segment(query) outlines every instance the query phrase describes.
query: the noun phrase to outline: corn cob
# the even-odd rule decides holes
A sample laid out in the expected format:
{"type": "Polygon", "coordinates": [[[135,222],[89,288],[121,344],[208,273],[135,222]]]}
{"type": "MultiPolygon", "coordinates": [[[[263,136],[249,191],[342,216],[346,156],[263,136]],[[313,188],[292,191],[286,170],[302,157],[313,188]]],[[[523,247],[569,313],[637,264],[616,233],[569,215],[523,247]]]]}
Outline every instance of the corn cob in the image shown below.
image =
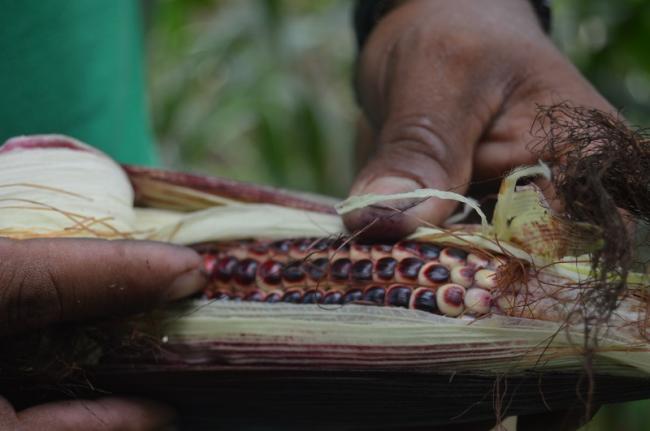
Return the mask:
{"type": "Polygon", "coordinates": [[[206,269],[212,282],[205,292],[206,299],[237,300],[267,302],[338,304],[356,303],[411,308],[453,317],[465,314],[481,316],[491,311],[493,303],[491,290],[496,287],[496,275],[502,260],[482,256],[454,247],[440,247],[430,243],[411,241],[403,241],[396,244],[364,244],[343,239],[335,240],[309,238],[269,242],[239,242],[218,245],[212,252],[203,252],[206,269]]]}
{"type": "MultiPolygon", "coordinates": [[[[448,229],[420,228],[411,238],[392,244],[364,244],[347,235],[331,204],[299,195],[230,182],[140,168],[127,167],[138,207],[133,208],[129,200],[133,191],[120,168],[103,156],[101,167],[118,172],[101,180],[114,182],[112,189],[74,180],[65,183],[66,175],[57,171],[38,181],[62,181],[56,190],[75,192],[43,195],[43,184],[16,185],[22,194],[39,192],[33,201],[51,199],[52,217],[39,217],[43,207],[8,208],[20,217],[21,229],[15,229],[16,221],[0,220],[1,233],[18,238],[41,236],[89,236],[105,238],[155,239],[189,245],[201,252],[211,281],[202,298],[180,303],[126,322],[128,336],[117,341],[131,343],[126,353],[109,345],[99,363],[94,357],[88,364],[108,376],[171,370],[227,373],[239,370],[313,370],[410,373],[523,376],[533,371],[577,373],[583,368],[584,321],[576,311],[582,295],[591,289],[587,261],[566,251],[584,247],[566,240],[538,204],[538,193],[532,188],[516,188],[517,176],[504,180],[508,193],[498,206],[490,230],[462,225],[448,229]],[[81,204],[71,220],[65,209],[78,204],[80,197],[99,204],[112,190],[126,190],[119,213],[95,204],[89,209],[81,204]],[[136,342],[155,343],[155,356],[151,357],[150,345],[136,342]],[[237,200],[238,190],[245,198],[237,200]]],[[[630,291],[621,296],[615,313],[607,322],[608,332],[599,337],[593,364],[597,374],[646,377],[650,372],[650,349],[645,335],[647,299],[643,292],[648,281],[640,275],[629,280],[630,291]]],[[[59,137],[58,150],[79,150],[59,137]]],[[[545,408],[545,401],[538,402],[533,412],[545,408]]],[[[98,155],[81,147],[85,156],[98,155]]],[[[39,165],[32,172],[47,174],[39,165]]],[[[43,161],[52,156],[43,152],[43,161]]]]}

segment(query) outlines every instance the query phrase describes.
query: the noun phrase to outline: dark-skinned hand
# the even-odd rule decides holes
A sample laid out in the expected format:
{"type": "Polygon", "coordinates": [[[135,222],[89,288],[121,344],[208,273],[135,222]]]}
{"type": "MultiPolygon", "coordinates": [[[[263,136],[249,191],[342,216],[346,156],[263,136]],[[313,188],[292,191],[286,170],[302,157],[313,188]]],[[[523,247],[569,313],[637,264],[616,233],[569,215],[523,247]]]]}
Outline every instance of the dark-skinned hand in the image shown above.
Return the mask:
{"type": "MultiPolygon", "coordinates": [[[[588,83],[545,34],[528,0],[407,0],[398,2],[374,27],[359,55],[356,87],[363,114],[358,135],[358,159],[363,166],[351,189],[350,195],[371,193],[386,194],[430,188],[466,193],[471,182],[478,182],[499,177],[514,167],[536,163],[539,156],[529,150],[531,128],[539,106],[568,101],[573,104],[614,112],[612,106],[588,83]]],[[[370,208],[351,213],[344,218],[348,228],[372,238],[400,238],[426,222],[439,226],[455,210],[456,202],[430,199],[402,212],[370,208]]],[[[557,413],[519,418],[519,430],[555,429],[569,430],[576,429],[583,413],[557,413]]],[[[439,428],[454,430],[460,429],[489,430],[494,422],[480,424],[439,428]]]]}
{"type": "MultiPolygon", "coordinates": [[[[435,188],[464,194],[471,183],[500,177],[514,167],[537,163],[539,156],[530,151],[531,129],[539,106],[568,101],[572,104],[614,112],[613,108],[584,78],[556,47],[542,29],[529,0],[497,0],[487,3],[480,0],[409,0],[400,2],[379,21],[369,36],[359,56],[356,86],[363,113],[359,134],[359,158],[363,166],[351,189],[350,195],[372,193],[385,194],[409,191],[419,188],[435,188]]],[[[374,222],[364,233],[373,238],[403,237],[425,222],[440,225],[455,210],[456,202],[430,199],[400,214],[374,209],[359,210],[346,216],[346,225],[355,232],[374,222]]]]}
{"type": "MultiPolygon", "coordinates": [[[[63,322],[79,322],[94,318],[118,316],[145,310],[163,302],[179,299],[200,290],[206,282],[201,270],[201,259],[195,252],[187,248],[146,241],[115,241],[84,239],[38,239],[18,241],[0,238],[0,335],[9,336],[63,322]]],[[[103,430],[157,430],[168,426],[174,419],[174,412],[168,407],[149,400],[109,397],[91,401],[79,400],[57,402],[35,406],[16,412],[8,400],[0,396],[0,430],[103,430]]]]}

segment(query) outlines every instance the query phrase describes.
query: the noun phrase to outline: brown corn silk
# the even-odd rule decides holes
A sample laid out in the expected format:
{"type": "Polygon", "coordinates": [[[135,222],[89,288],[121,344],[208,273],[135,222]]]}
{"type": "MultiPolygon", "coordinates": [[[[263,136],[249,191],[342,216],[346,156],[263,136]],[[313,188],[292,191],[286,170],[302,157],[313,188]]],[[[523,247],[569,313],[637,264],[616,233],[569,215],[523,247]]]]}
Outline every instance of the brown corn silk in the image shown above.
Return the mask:
{"type": "MultiPolygon", "coordinates": [[[[121,169],[110,160],[65,137],[24,137],[0,148],[0,159],[15,166],[26,156],[43,177],[27,172],[28,181],[13,180],[4,190],[18,189],[0,209],[21,223],[0,222],[0,233],[9,237],[66,236],[154,239],[192,246],[203,254],[211,280],[205,294],[123,322],[98,325],[83,332],[83,347],[73,358],[96,372],[102,384],[123,389],[129,384],[116,384],[115,376],[139,377],[154,393],[167,390],[157,378],[163,375],[186,393],[216,395],[194,375],[211,376],[213,383],[230,388],[231,400],[268,397],[282,384],[295,389],[283,394],[288,401],[318,400],[323,391],[339,388],[342,401],[390,403],[412,395],[429,402],[447,400],[454,413],[429,407],[428,414],[406,408],[410,416],[397,421],[377,414],[380,423],[426,425],[561,408],[579,392],[591,401],[606,402],[647,396],[650,351],[646,333],[648,300],[646,275],[631,271],[630,247],[611,208],[622,207],[638,218],[648,214],[639,199],[614,192],[628,186],[619,176],[621,164],[584,175],[576,184],[590,184],[575,195],[572,151],[560,151],[576,142],[576,135],[565,136],[572,120],[585,120],[582,136],[587,143],[594,124],[606,131],[594,140],[614,140],[639,151],[632,155],[647,163],[647,142],[607,116],[592,118],[583,111],[562,107],[542,112],[541,128],[558,192],[565,197],[566,218],[552,214],[534,183],[521,184],[527,179],[550,175],[545,164],[515,171],[503,181],[492,223],[481,225],[452,225],[443,229],[424,226],[397,244],[365,244],[345,230],[329,199],[219,179],[134,167],[121,169]],[[48,172],[37,162],[54,156],[77,164],[88,163],[89,172],[104,169],[107,174],[83,185],[63,172],[48,172]],[[101,201],[108,180],[125,193],[110,210],[77,204],[79,200],[101,201]],[[586,215],[575,208],[596,198],[601,206],[586,215]],[[520,393],[501,384],[514,378],[520,393]],[[592,181],[601,181],[602,187],[591,187],[592,181]],[[430,385],[441,390],[430,395],[430,385]],[[612,383],[625,390],[612,391],[612,383]],[[461,392],[448,392],[450,384],[461,392]],[[18,194],[23,204],[15,205],[18,194]]],[[[382,203],[381,197],[364,197],[335,206],[341,212],[382,203]]],[[[607,146],[579,145],[598,165],[607,146]]],[[[424,190],[396,198],[420,200],[441,192],[424,190]]],[[[305,420],[322,417],[313,408],[305,420]]],[[[352,412],[345,423],[355,423],[352,412]]],[[[172,400],[183,403],[181,394],[172,400]]]]}

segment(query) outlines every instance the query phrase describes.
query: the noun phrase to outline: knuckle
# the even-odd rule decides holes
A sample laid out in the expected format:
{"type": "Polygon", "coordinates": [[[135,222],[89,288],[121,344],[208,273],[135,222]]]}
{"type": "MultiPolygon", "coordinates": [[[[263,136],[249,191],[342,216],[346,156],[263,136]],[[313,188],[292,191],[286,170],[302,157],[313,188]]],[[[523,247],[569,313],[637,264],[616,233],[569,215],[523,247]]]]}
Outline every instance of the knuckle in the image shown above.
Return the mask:
{"type": "Polygon", "coordinates": [[[424,115],[416,115],[403,117],[387,123],[380,134],[380,142],[382,147],[390,148],[391,153],[408,157],[409,160],[413,159],[413,155],[418,155],[423,157],[428,160],[433,160],[443,166],[448,166],[451,161],[451,155],[450,146],[442,134],[438,130],[439,126],[429,117],[424,115]]]}

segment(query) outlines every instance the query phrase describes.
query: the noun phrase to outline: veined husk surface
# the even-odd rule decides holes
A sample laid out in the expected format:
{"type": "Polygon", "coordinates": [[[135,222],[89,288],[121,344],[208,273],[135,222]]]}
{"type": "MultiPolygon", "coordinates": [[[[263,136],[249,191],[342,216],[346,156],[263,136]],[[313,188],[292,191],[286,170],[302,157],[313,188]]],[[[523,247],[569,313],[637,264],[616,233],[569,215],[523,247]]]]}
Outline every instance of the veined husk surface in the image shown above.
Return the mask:
{"type": "MultiPolygon", "coordinates": [[[[574,319],[540,320],[522,315],[450,318],[413,310],[359,305],[336,306],[223,302],[191,299],[133,318],[125,324],[150,346],[155,345],[154,355],[118,355],[106,363],[106,368],[130,370],[161,368],[180,364],[200,368],[240,367],[363,370],[415,370],[433,373],[466,373],[489,375],[514,375],[537,371],[582,372],[587,353],[594,373],[646,377],[650,372],[650,345],[645,336],[648,279],[642,274],[633,274],[628,281],[629,289],[610,321],[585,337],[585,326],[576,312],[574,319]]],[[[187,245],[245,239],[272,239],[333,236],[347,234],[331,199],[222,180],[137,167],[122,167],[96,151],[63,136],[38,136],[13,139],[0,149],[0,234],[11,238],[74,237],[149,239],[187,245]]],[[[587,254],[599,241],[585,236],[590,227],[563,225],[542,202],[535,187],[516,187],[518,177],[549,174],[542,164],[517,171],[504,180],[493,220],[476,226],[421,227],[410,237],[416,240],[463,246],[514,257],[536,268],[536,282],[588,287],[591,271],[587,254]]],[[[422,189],[403,196],[361,197],[335,205],[339,212],[351,211],[387,199],[457,198],[451,194],[422,189]]],[[[477,204],[458,198],[472,209],[477,204]]],[[[93,362],[103,364],[101,353],[93,362]]]]}

